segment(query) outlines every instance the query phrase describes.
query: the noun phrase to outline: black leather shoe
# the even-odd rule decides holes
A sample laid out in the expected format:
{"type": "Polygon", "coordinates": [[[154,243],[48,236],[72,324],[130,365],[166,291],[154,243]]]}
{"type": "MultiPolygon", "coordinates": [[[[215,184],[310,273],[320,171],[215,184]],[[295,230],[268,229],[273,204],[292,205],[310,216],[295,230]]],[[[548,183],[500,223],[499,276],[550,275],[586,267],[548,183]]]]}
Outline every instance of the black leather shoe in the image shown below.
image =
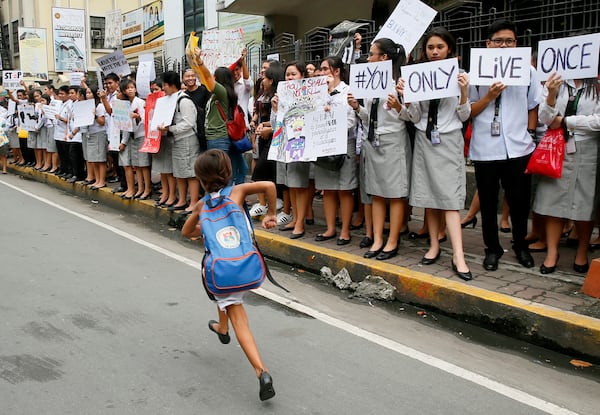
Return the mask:
{"type": "Polygon", "coordinates": [[[77,181],[77,177],[75,176],[73,176],[66,181],[69,183],[75,183],[77,181]]]}
{"type": "Polygon", "coordinates": [[[334,235],[327,236],[323,234],[317,234],[315,237],[315,241],[319,242],[326,241],[332,239],[336,237],[336,234],[332,234],[334,235]]]}
{"type": "Polygon", "coordinates": [[[363,237],[359,244],[359,247],[362,248],[367,248],[373,245],[374,242],[372,238],[366,236],[364,237],[363,237]]]}
{"type": "Polygon", "coordinates": [[[469,281],[472,280],[472,274],[470,270],[465,272],[459,272],[457,268],[452,259],[451,261],[451,265],[454,272],[456,273],[458,277],[465,281],[469,281]]]}
{"type": "Polygon", "coordinates": [[[390,251],[384,251],[382,250],[380,254],[377,255],[375,259],[378,260],[387,260],[392,258],[396,256],[398,252],[398,246],[390,251]]]}
{"type": "Polygon", "coordinates": [[[226,344],[230,343],[230,337],[228,333],[222,334],[216,331],[213,326],[214,324],[218,324],[218,322],[214,320],[209,320],[208,324],[209,330],[217,334],[219,339],[222,344],[226,344]]]}
{"type": "Polygon", "coordinates": [[[555,272],[557,267],[557,263],[553,266],[548,267],[543,264],[540,267],[540,273],[545,275],[546,274],[550,274],[555,272]]]}
{"type": "Polygon", "coordinates": [[[118,187],[114,188],[112,191],[112,193],[118,193],[123,192],[127,189],[121,186],[118,187]]]}
{"type": "Polygon", "coordinates": [[[383,247],[382,247],[379,249],[374,251],[370,250],[366,252],[363,256],[365,258],[372,258],[376,257],[383,251],[383,247]]]}
{"type": "Polygon", "coordinates": [[[578,273],[587,273],[589,269],[589,263],[588,263],[581,265],[574,263],[573,264],[573,270],[578,273]]]}
{"type": "Polygon", "coordinates": [[[274,391],[272,378],[268,372],[262,371],[259,378],[259,386],[260,384],[259,397],[261,401],[267,400],[275,396],[275,391],[274,391]]]}
{"type": "Polygon", "coordinates": [[[189,206],[186,202],[186,204],[179,206],[172,206],[167,209],[170,211],[174,211],[185,210],[189,206]]]}
{"type": "Polygon", "coordinates": [[[429,235],[428,233],[424,233],[420,234],[415,232],[411,232],[408,234],[408,238],[409,240],[424,239],[429,237],[429,235]]]}
{"type": "Polygon", "coordinates": [[[423,257],[420,261],[419,263],[422,265],[430,265],[435,264],[440,257],[441,253],[441,250],[439,250],[437,255],[433,258],[428,258],[424,256],[423,257]]]}
{"type": "Polygon", "coordinates": [[[338,238],[335,245],[342,246],[349,244],[351,242],[351,238],[348,239],[338,238]]]}
{"type": "Polygon", "coordinates": [[[292,232],[289,237],[291,239],[297,239],[302,238],[305,234],[305,232],[302,232],[297,234],[292,232]]]}
{"type": "Polygon", "coordinates": [[[523,266],[527,268],[531,268],[534,267],[534,260],[529,251],[527,250],[515,250],[515,254],[519,263],[523,266]]]}
{"type": "Polygon", "coordinates": [[[483,263],[483,268],[488,271],[493,271],[497,270],[498,266],[498,262],[499,260],[502,256],[504,252],[502,251],[499,252],[486,250],[486,252],[485,257],[483,263]]]}

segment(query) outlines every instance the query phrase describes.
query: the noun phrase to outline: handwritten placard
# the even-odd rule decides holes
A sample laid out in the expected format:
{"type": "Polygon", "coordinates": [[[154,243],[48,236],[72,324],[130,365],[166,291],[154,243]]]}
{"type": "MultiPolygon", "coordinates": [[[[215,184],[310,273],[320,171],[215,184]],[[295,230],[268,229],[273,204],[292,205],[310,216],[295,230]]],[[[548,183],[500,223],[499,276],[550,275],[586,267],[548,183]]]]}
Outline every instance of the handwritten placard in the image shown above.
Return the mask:
{"type": "Polygon", "coordinates": [[[117,99],[112,102],[112,122],[116,128],[122,131],[126,131],[133,132],[133,123],[130,115],[131,109],[130,101],[126,100],[121,100],[117,99]]]}
{"type": "Polygon", "coordinates": [[[404,79],[404,98],[406,102],[414,102],[456,96],[460,96],[460,88],[458,84],[458,59],[452,58],[401,67],[402,78],[404,79]]]}
{"type": "Polygon", "coordinates": [[[395,89],[395,82],[393,78],[392,60],[383,61],[350,65],[350,90],[355,98],[384,98],[390,93],[394,93],[395,89]]]}
{"type": "Polygon", "coordinates": [[[437,13],[437,11],[422,2],[418,0],[401,0],[376,36],[374,40],[382,38],[389,38],[395,42],[403,46],[408,55],[419,41],[421,37],[433,20],[437,13]]]}
{"type": "Polygon", "coordinates": [[[471,48],[470,71],[469,75],[471,84],[476,85],[490,85],[499,80],[506,85],[529,85],[530,81],[531,53],[531,47],[520,47],[518,48],[471,48]]]}
{"type": "Polygon", "coordinates": [[[223,66],[228,67],[235,62],[241,57],[241,53],[244,47],[244,41],[243,32],[241,28],[238,29],[218,30],[206,30],[202,33],[201,56],[204,64],[212,74],[217,67],[223,66]]]}
{"type": "Polygon", "coordinates": [[[537,68],[540,80],[543,81],[547,80],[552,73],[556,72],[561,75],[563,79],[578,79],[593,78],[598,75],[598,68],[600,49],[600,33],[549,40],[539,42],[538,49],[538,57],[537,68]]]}
{"type": "Polygon", "coordinates": [[[70,72],[69,75],[69,85],[72,86],[77,86],[77,87],[81,86],[81,82],[83,77],[83,73],[81,72],[70,72]]]}
{"type": "Polygon", "coordinates": [[[150,54],[139,55],[139,63],[136,75],[136,83],[138,95],[144,99],[151,93],[150,88],[150,82],[156,79],[156,74],[155,67],[154,56],[151,52],[150,54]]]}
{"type": "Polygon", "coordinates": [[[130,67],[122,51],[119,50],[103,56],[96,59],[97,64],[101,67],[103,74],[115,73],[121,77],[125,76],[131,73],[130,67]]]}
{"type": "Polygon", "coordinates": [[[73,104],[73,126],[74,128],[92,125],[94,123],[95,113],[95,99],[87,99],[89,100],[75,101],[73,104]]]}
{"type": "Polygon", "coordinates": [[[58,113],[58,107],[54,105],[44,105],[42,106],[42,110],[43,112],[45,117],[49,119],[54,119],[56,114],[58,113]]]}
{"type": "Polygon", "coordinates": [[[21,89],[25,89],[19,84],[23,79],[23,72],[19,70],[4,70],[3,73],[3,81],[2,83],[4,88],[12,91],[21,89]]]}

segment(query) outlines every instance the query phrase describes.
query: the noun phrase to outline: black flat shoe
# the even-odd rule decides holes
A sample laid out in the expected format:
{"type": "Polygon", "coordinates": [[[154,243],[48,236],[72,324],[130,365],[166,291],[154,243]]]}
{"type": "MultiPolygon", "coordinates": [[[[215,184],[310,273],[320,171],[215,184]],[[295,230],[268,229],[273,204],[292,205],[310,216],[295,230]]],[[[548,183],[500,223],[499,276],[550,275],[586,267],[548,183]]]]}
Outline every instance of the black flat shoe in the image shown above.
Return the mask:
{"type": "Polygon", "coordinates": [[[441,250],[439,250],[437,255],[433,258],[428,258],[424,256],[423,257],[420,261],[419,263],[422,265],[430,265],[435,264],[440,257],[441,253],[441,250]]]}
{"type": "Polygon", "coordinates": [[[378,254],[375,259],[378,260],[387,260],[392,258],[396,256],[398,252],[398,246],[390,251],[383,251],[382,249],[381,253],[378,254]]]}
{"type": "Polygon", "coordinates": [[[128,200],[133,200],[133,196],[128,196],[124,193],[119,196],[121,199],[128,200]]]}
{"type": "Polygon", "coordinates": [[[502,256],[504,252],[502,251],[494,252],[496,251],[486,250],[485,257],[483,263],[483,268],[488,271],[493,271],[497,270],[498,266],[498,262],[499,260],[502,256]]]}
{"type": "Polygon", "coordinates": [[[167,209],[170,211],[177,211],[184,210],[189,206],[186,202],[186,204],[179,206],[172,206],[167,209]]]}
{"type": "Polygon", "coordinates": [[[463,223],[461,223],[461,228],[466,228],[470,226],[474,229],[478,221],[478,219],[476,216],[471,219],[463,223]]]}
{"type": "Polygon", "coordinates": [[[382,247],[379,249],[374,251],[370,250],[366,252],[363,256],[365,258],[372,258],[376,257],[383,251],[383,247],[382,247]]]}
{"type": "Polygon", "coordinates": [[[540,273],[546,275],[546,274],[550,274],[555,272],[557,267],[557,263],[553,266],[548,267],[543,264],[540,267],[540,273]]]}
{"type": "Polygon", "coordinates": [[[511,232],[511,228],[509,227],[501,227],[499,228],[500,232],[505,233],[509,233],[511,232]]]}
{"type": "Polygon", "coordinates": [[[279,226],[279,231],[292,231],[294,230],[294,226],[289,227],[287,226],[281,226],[280,228],[279,226]]]}
{"type": "Polygon", "coordinates": [[[274,391],[272,378],[268,372],[262,371],[259,378],[259,386],[260,384],[259,397],[261,401],[267,400],[275,396],[275,391],[274,391]]]}
{"type": "Polygon", "coordinates": [[[108,186],[105,184],[102,186],[91,186],[90,189],[93,190],[97,190],[108,186]]]}
{"type": "Polygon", "coordinates": [[[408,235],[410,232],[409,227],[408,229],[408,225],[404,230],[402,230],[399,234],[400,237],[406,235],[408,235]]]}
{"type": "Polygon", "coordinates": [[[85,185],[89,185],[96,182],[94,181],[96,180],[90,180],[84,179],[86,180],[83,180],[82,184],[85,185]]]}
{"type": "Polygon", "coordinates": [[[451,265],[453,270],[457,275],[460,278],[465,281],[469,281],[472,280],[472,274],[470,270],[466,272],[462,272],[458,271],[458,270],[452,259],[451,261],[451,265]]]}
{"type": "Polygon", "coordinates": [[[366,236],[364,237],[363,237],[359,244],[359,247],[362,248],[367,248],[373,245],[374,242],[372,238],[366,236]]]}
{"type": "Polygon", "coordinates": [[[302,232],[297,234],[292,232],[289,237],[291,239],[297,239],[302,238],[305,234],[305,232],[302,232]]]}
{"type": "Polygon", "coordinates": [[[112,193],[118,193],[125,192],[127,188],[120,186],[115,188],[112,191],[112,193]]]}
{"type": "MultiPolygon", "coordinates": [[[[441,238],[437,241],[440,243],[446,242],[447,240],[447,236],[445,236],[441,238]]],[[[429,244],[431,244],[431,241],[429,237],[427,240],[428,245],[429,244]]]]}
{"type": "Polygon", "coordinates": [[[305,219],[305,224],[308,225],[314,225],[315,221],[314,223],[314,219],[305,219]]]}
{"type": "Polygon", "coordinates": [[[428,233],[424,233],[420,234],[415,232],[409,232],[408,237],[409,240],[424,239],[429,237],[429,235],[428,233]]]}
{"type": "Polygon", "coordinates": [[[589,269],[589,263],[588,263],[581,265],[574,263],[573,264],[573,270],[578,273],[587,273],[589,269]]]}
{"type": "Polygon", "coordinates": [[[315,241],[320,242],[329,240],[334,238],[338,235],[335,234],[331,235],[332,236],[327,236],[323,234],[317,234],[315,238],[315,241]]]}
{"type": "Polygon", "coordinates": [[[358,230],[362,228],[364,224],[364,221],[359,224],[357,225],[350,224],[350,230],[358,230]]]}
{"type": "Polygon", "coordinates": [[[209,330],[217,334],[219,339],[222,344],[226,344],[230,343],[230,337],[228,333],[222,334],[218,332],[214,329],[213,324],[218,324],[218,322],[214,320],[209,320],[208,325],[209,330]]]}
{"type": "Polygon", "coordinates": [[[149,194],[147,195],[143,195],[138,198],[140,200],[147,200],[153,195],[149,194]]]}
{"type": "Polygon", "coordinates": [[[335,245],[342,246],[349,244],[351,242],[351,238],[348,239],[338,238],[335,245]]]}

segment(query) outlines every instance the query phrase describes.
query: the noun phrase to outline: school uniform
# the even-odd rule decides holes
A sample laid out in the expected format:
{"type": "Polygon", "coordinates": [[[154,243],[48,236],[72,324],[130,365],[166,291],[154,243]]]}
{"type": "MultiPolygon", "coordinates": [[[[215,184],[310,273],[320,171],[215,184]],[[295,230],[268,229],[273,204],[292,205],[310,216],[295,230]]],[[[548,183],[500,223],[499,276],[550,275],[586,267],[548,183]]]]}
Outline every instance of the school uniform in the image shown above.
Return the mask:
{"type": "Polygon", "coordinates": [[[68,128],[68,119],[70,119],[72,111],[72,100],[68,100],[60,103],[57,113],[61,118],[61,120],[55,118],[54,125],[54,138],[61,165],[60,170],[62,173],[73,174],[69,156],[69,151],[67,143],[68,128]],[[62,121],[62,119],[66,119],[67,121],[62,121]]]}
{"type": "MultiPolygon", "coordinates": [[[[196,126],[196,122],[197,112],[196,107],[192,101],[187,99],[181,99],[174,114],[173,122],[169,129],[172,146],[172,162],[173,174],[175,178],[195,178],[194,163],[197,157],[200,153],[200,146],[194,130],[196,126]]],[[[178,98],[185,93],[180,91],[176,93],[178,98]]]]}
{"type": "Polygon", "coordinates": [[[106,162],[107,160],[108,139],[105,125],[100,125],[97,120],[101,117],[105,117],[105,121],[108,117],[106,111],[103,105],[101,103],[96,106],[95,113],[94,123],[87,127],[87,131],[84,134],[84,138],[87,143],[86,156],[88,162],[106,162]]]}

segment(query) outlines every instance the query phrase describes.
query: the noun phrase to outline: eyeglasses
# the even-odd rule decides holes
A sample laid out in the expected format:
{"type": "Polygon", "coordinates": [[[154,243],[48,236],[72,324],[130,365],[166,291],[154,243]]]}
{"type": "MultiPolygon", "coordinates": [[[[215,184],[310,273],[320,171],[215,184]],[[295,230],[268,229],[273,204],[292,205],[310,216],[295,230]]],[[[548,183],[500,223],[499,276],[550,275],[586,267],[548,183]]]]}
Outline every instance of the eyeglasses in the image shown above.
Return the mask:
{"type": "Polygon", "coordinates": [[[490,40],[495,46],[501,46],[502,44],[506,44],[506,46],[512,46],[516,43],[516,39],[512,38],[505,38],[507,39],[499,38],[495,38],[490,40]]]}
{"type": "Polygon", "coordinates": [[[369,51],[368,56],[380,55],[384,55],[385,53],[374,52],[370,52],[369,51]]]}

